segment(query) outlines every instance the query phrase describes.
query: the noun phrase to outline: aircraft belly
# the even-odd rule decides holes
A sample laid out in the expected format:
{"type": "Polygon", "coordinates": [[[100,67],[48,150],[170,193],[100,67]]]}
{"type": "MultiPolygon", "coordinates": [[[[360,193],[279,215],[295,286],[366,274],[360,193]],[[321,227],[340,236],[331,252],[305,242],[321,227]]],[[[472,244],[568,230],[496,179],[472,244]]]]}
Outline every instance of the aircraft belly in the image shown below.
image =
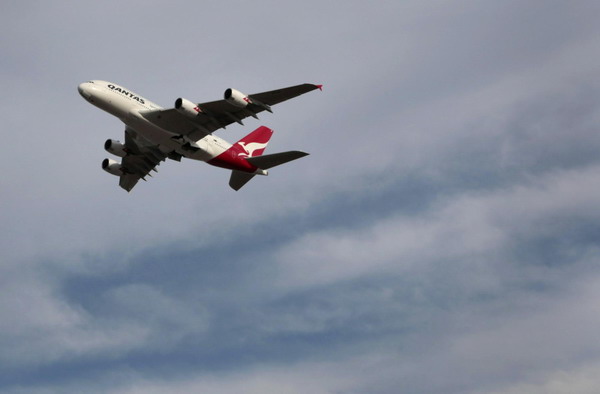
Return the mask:
{"type": "Polygon", "coordinates": [[[223,148],[212,143],[211,139],[214,139],[215,137],[209,135],[195,142],[194,145],[199,149],[188,152],[185,152],[185,156],[191,159],[195,160],[204,161],[206,162],[211,160],[215,157],[221,154],[224,150],[223,148]]]}
{"type": "Polygon", "coordinates": [[[154,125],[143,118],[137,113],[130,113],[124,120],[125,124],[140,134],[140,136],[152,143],[159,145],[164,145],[169,146],[172,150],[179,146],[170,139],[176,135],[154,125]]]}
{"type": "Polygon", "coordinates": [[[136,113],[131,113],[125,121],[128,126],[137,132],[146,140],[159,146],[161,150],[166,152],[175,151],[185,157],[190,159],[207,162],[220,155],[226,149],[210,141],[216,137],[208,136],[196,141],[182,140],[178,134],[170,132],[148,121],[136,113]]]}

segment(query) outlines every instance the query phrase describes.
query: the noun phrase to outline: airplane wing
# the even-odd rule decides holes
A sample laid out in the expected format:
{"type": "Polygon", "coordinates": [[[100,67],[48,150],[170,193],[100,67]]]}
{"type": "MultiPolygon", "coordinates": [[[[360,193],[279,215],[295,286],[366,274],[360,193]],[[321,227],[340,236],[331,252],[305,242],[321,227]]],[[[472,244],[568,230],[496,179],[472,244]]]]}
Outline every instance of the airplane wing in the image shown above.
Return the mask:
{"type": "Polygon", "coordinates": [[[120,176],[119,186],[130,192],[140,179],[144,179],[152,171],[157,172],[155,167],[167,158],[167,155],[159,149],[138,137],[138,133],[128,127],[125,131],[125,146],[128,153],[122,160],[121,167],[124,174],[120,176]]]}
{"type": "Polygon", "coordinates": [[[257,114],[266,110],[271,112],[271,106],[317,89],[321,89],[322,85],[302,84],[296,86],[260,93],[247,95],[247,105],[240,107],[235,105],[224,99],[217,101],[196,104],[194,116],[187,116],[176,108],[142,112],[143,117],[160,127],[171,132],[187,136],[195,141],[219,129],[227,126],[235,122],[242,124],[242,120],[250,116],[257,118],[257,114]]]}

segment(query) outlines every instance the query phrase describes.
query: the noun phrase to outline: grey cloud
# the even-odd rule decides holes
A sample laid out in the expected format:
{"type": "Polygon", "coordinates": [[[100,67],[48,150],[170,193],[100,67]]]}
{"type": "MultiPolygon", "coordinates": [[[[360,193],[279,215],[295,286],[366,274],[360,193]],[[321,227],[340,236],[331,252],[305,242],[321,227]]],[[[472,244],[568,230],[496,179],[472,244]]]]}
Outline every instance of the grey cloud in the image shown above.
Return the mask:
{"type": "Polygon", "coordinates": [[[598,159],[597,4],[593,2],[426,3],[415,1],[336,5],[305,3],[229,4],[151,3],[78,5],[53,3],[10,5],[2,15],[0,48],[6,56],[0,74],[6,93],[3,97],[2,202],[0,340],[3,346],[1,388],[7,392],[90,392],[239,391],[383,392],[503,392],[584,387],[598,362],[598,350],[593,345],[597,248],[598,159]],[[227,86],[253,91],[303,82],[325,83],[325,90],[277,107],[274,115],[220,133],[231,141],[263,122],[277,131],[270,150],[305,149],[312,155],[251,184],[241,194],[228,191],[226,173],[197,163],[165,163],[156,177],[127,196],[116,187],[116,180],[100,171],[103,140],[122,136],[121,122],[92,108],[77,95],[76,84],[91,77],[115,80],[166,106],[179,95],[200,101],[216,99],[227,86]]]}

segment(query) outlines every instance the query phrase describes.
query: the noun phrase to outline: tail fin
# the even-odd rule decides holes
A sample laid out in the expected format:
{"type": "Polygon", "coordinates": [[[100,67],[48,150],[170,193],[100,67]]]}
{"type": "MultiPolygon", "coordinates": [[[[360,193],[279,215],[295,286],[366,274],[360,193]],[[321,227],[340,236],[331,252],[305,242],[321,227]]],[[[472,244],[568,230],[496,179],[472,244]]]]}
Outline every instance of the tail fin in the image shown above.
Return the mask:
{"type": "Polygon", "coordinates": [[[264,151],[274,131],[264,126],[260,126],[260,127],[248,134],[233,145],[230,149],[239,157],[244,157],[248,158],[260,156],[264,151]]]}

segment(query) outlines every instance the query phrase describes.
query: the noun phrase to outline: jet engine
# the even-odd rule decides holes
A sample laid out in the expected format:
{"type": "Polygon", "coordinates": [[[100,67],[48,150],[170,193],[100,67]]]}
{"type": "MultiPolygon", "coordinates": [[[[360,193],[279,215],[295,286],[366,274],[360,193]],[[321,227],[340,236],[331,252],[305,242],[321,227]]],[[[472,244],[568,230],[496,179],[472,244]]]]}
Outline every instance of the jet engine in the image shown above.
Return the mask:
{"type": "Polygon", "coordinates": [[[113,175],[120,176],[124,174],[120,163],[114,160],[106,158],[102,162],[102,169],[103,169],[107,172],[113,175]]]}
{"type": "Polygon", "coordinates": [[[242,108],[246,107],[250,103],[253,101],[245,94],[235,89],[229,88],[224,91],[224,99],[234,106],[242,108]]]}
{"type": "Polygon", "coordinates": [[[127,152],[124,144],[123,144],[118,141],[113,140],[111,139],[107,139],[104,145],[105,150],[110,153],[120,157],[123,157],[127,155],[127,152]]]}
{"type": "Polygon", "coordinates": [[[195,118],[198,114],[202,112],[200,108],[194,103],[186,99],[182,98],[178,98],[175,102],[175,109],[186,116],[190,118],[195,118]]]}

